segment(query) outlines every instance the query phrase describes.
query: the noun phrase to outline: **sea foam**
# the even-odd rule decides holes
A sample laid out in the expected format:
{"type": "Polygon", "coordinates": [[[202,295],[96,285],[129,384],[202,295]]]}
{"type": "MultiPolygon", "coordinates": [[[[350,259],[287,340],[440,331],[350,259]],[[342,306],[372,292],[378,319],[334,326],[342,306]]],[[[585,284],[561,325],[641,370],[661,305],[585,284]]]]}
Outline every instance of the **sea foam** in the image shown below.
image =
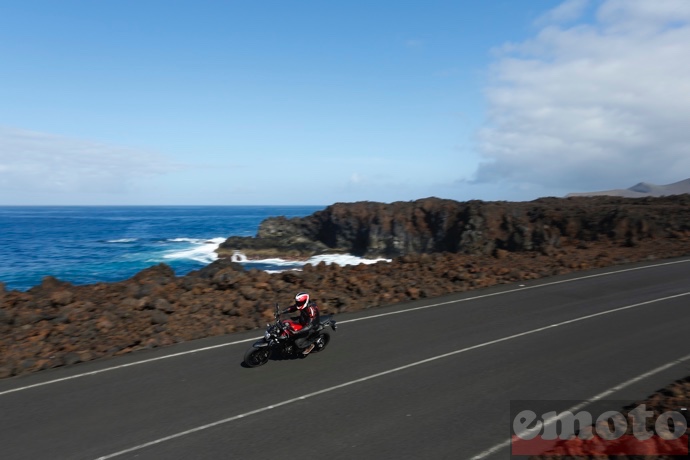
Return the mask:
{"type": "Polygon", "coordinates": [[[192,244],[192,247],[185,248],[187,249],[171,251],[162,256],[166,259],[188,259],[207,264],[215,261],[218,257],[217,253],[215,252],[219,245],[227,239],[219,236],[218,238],[206,239],[182,238],[178,238],[167,240],[172,242],[187,243],[192,244]]]}
{"type": "Polygon", "coordinates": [[[270,273],[277,273],[289,270],[301,270],[305,264],[317,265],[322,262],[328,265],[335,264],[342,266],[348,265],[373,264],[382,261],[390,263],[391,259],[380,258],[374,259],[368,259],[348,254],[331,254],[314,256],[306,260],[287,260],[279,258],[259,259],[248,259],[244,254],[239,251],[235,251],[232,256],[232,260],[241,264],[247,268],[254,268],[266,271],[270,273]]]}
{"type": "Polygon", "coordinates": [[[372,264],[382,261],[387,262],[391,262],[391,259],[380,258],[374,259],[367,259],[347,254],[333,254],[329,255],[321,255],[313,256],[305,262],[314,265],[324,261],[327,265],[334,263],[341,266],[349,265],[372,264]]]}

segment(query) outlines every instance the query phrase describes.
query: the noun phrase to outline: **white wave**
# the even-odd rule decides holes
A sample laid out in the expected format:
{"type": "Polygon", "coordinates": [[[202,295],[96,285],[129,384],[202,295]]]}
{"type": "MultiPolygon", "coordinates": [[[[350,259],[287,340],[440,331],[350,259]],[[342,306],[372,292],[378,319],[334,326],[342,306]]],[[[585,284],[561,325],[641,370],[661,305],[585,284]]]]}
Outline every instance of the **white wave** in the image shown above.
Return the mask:
{"type": "Polygon", "coordinates": [[[316,265],[321,262],[328,264],[336,264],[342,266],[348,265],[371,264],[381,261],[390,262],[392,259],[367,259],[347,254],[318,255],[305,260],[287,260],[279,258],[259,259],[254,259],[248,260],[245,255],[238,251],[233,254],[233,261],[242,263],[246,268],[258,268],[270,273],[278,273],[290,270],[301,270],[306,263],[316,265]]]}
{"type": "Polygon", "coordinates": [[[218,257],[216,250],[227,238],[222,238],[202,239],[197,239],[187,238],[189,239],[178,238],[176,242],[184,242],[191,243],[195,246],[184,250],[170,252],[162,256],[166,259],[188,259],[197,261],[203,263],[210,263],[216,260],[218,257]]]}
{"type": "Polygon", "coordinates": [[[168,239],[165,241],[172,242],[188,243],[197,244],[201,244],[208,240],[193,238],[170,238],[172,239],[168,239]]]}
{"type": "Polygon", "coordinates": [[[286,260],[278,258],[271,258],[269,259],[255,259],[245,261],[248,263],[262,264],[280,266],[303,266],[306,262],[304,261],[286,260]]]}
{"type": "Polygon", "coordinates": [[[276,273],[288,270],[297,269],[301,269],[306,262],[304,261],[287,260],[276,258],[268,259],[247,260],[240,263],[247,268],[254,268],[271,273],[276,273]]]}
{"type": "Polygon", "coordinates": [[[240,263],[249,261],[246,255],[239,251],[234,251],[231,257],[231,261],[234,262],[240,263]]]}
{"type": "Polygon", "coordinates": [[[129,243],[134,242],[138,240],[138,238],[124,238],[120,239],[108,240],[105,242],[110,243],[129,243]]]}
{"type": "Polygon", "coordinates": [[[349,265],[372,264],[382,261],[391,262],[391,259],[380,258],[376,259],[367,259],[348,254],[333,254],[329,255],[321,255],[313,256],[305,262],[314,265],[324,261],[327,264],[332,264],[334,263],[341,266],[349,265]]]}

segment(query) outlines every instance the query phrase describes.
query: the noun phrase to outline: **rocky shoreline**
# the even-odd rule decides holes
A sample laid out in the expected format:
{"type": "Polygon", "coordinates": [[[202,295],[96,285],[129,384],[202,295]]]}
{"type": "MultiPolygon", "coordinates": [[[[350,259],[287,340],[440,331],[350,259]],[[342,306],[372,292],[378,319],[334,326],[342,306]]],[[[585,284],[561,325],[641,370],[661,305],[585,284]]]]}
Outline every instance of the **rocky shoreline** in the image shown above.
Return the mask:
{"type": "Polygon", "coordinates": [[[573,242],[599,241],[634,246],[640,240],[687,237],[690,233],[690,194],[669,197],[636,199],[608,197],[544,198],[528,202],[490,202],[476,201],[462,202],[433,198],[387,204],[373,202],[339,203],[306,217],[288,219],[284,217],[269,218],[262,222],[255,237],[230,237],[216,251],[223,257],[230,257],[238,249],[251,258],[275,257],[304,259],[317,254],[345,253],[368,258],[393,258],[411,254],[455,253],[491,256],[498,251],[550,253],[573,242]]]}

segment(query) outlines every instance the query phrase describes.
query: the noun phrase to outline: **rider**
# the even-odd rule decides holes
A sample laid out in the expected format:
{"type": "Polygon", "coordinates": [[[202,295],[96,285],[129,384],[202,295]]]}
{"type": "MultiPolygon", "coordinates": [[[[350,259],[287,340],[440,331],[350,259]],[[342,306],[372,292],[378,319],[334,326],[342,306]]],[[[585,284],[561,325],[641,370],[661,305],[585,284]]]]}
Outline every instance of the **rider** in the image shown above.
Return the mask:
{"type": "Polygon", "coordinates": [[[295,339],[295,345],[299,348],[303,350],[303,355],[309,354],[313,349],[315,345],[313,341],[312,333],[319,323],[319,310],[315,302],[311,301],[308,293],[304,292],[299,292],[295,297],[295,303],[281,312],[284,314],[294,312],[300,310],[300,316],[297,320],[303,327],[294,334],[295,339]]]}

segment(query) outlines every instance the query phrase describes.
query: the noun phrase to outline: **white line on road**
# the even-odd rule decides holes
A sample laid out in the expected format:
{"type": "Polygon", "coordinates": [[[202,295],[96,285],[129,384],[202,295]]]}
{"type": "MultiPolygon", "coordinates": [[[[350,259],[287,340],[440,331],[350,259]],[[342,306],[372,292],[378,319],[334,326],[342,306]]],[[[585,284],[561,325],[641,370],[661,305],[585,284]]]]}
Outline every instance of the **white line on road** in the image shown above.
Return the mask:
{"type": "Polygon", "coordinates": [[[7,390],[0,392],[0,396],[11,393],[52,384],[62,382],[115,370],[153,362],[175,357],[206,351],[218,348],[257,340],[258,336],[250,339],[241,340],[197,349],[163,356],[124,364],[65,377],[7,390]]]}
{"type": "MultiPolygon", "coordinates": [[[[412,312],[457,303],[467,302],[480,299],[522,291],[599,277],[640,270],[690,262],[689,259],[675,261],[624,269],[545,283],[465,298],[395,311],[342,321],[338,321],[339,324],[361,321],[393,315],[412,312]]],[[[215,349],[219,348],[258,340],[260,336],[251,338],[172,354],[105,368],[61,378],[24,386],[0,392],[0,396],[43,386],[76,379],[134,366],[155,362],[167,359],[215,349]]]]}
{"type": "MultiPolygon", "coordinates": [[[[574,323],[597,317],[656,303],[674,299],[690,295],[690,291],[679,294],[621,307],[576,318],[482,343],[436,356],[347,382],[267,406],[248,412],[197,427],[139,445],[114,453],[100,457],[96,460],[106,460],[191,434],[234,421],[249,416],[261,413],[272,409],[290,404],[350,386],[438,360],[463,353],[536,333],[574,323]]],[[[615,387],[608,392],[602,393],[602,398],[619,387],[615,387]]],[[[666,368],[675,364],[674,362],[661,367],[666,368]]],[[[499,449],[505,446],[502,442],[499,449]]],[[[634,379],[627,384],[634,383],[634,379]]],[[[687,358],[681,358],[679,362],[687,358]]],[[[641,376],[636,379],[645,378],[641,376]]]]}
{"type": "Polygon", "coordinates": [[[639,267],[629,268],[616,271],[589,275],[569,279],[550,282],[530,286],[520,285],[520,288],[497,292],[455,300],[401,310],[397,311],[371,315],[369,316],[343,321],[339,321],[338,324],[360,321],[392,315],[427,309],[457,303],[466,302],[474,300],[534,289],[576,281],[612,275],[627,272],[668,265],[690,262],[690,259],[639,267]]]}

